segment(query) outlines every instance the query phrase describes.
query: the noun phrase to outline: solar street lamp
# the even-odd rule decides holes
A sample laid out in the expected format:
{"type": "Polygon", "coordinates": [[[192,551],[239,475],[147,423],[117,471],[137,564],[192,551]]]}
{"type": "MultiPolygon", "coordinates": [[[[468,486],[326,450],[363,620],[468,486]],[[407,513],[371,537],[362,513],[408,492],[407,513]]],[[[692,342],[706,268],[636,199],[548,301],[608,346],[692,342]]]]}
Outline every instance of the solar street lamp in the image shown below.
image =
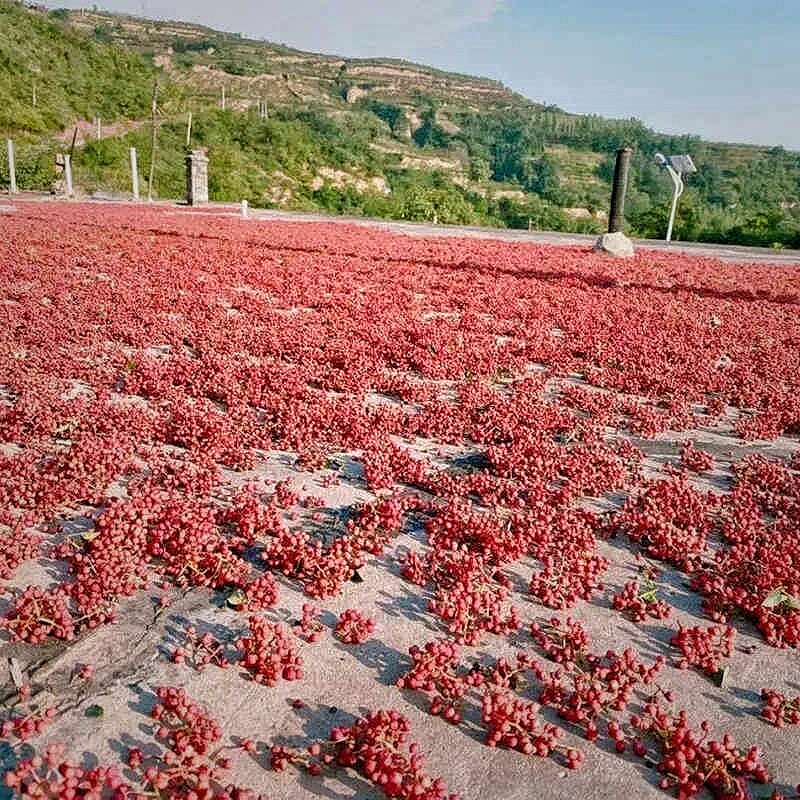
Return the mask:
{"type": "Polygon", "coordinates": [[[696,172],[698,172],[690,155],[673,155],[668,158],[660,153],[656,153],[655,158],[658,164],[669,173],[674,185],[674,192],[666,239],[667,243],[671,242],[678,201],[684,191],[683,176],[696,172]]]}

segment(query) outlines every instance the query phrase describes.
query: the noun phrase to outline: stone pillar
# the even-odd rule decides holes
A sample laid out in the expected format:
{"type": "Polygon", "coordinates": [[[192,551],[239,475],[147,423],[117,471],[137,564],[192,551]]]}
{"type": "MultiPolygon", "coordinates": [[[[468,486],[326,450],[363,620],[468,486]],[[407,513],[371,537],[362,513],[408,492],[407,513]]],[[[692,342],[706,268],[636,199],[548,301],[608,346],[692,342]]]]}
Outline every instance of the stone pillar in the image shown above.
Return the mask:
{"type": "Polygon", "coordinates": [[[632,150],[629,146],[617,150],[615,169],[613,180],[609,217],[608,233],[624,232],[624,208],[632,150]]]}
{"type": "Polygon", "coordinates": [[[208,159],[203,150],[193,150],[186,157],[187,193],[187,204],[194,206],[208,203],[208,159]]]}

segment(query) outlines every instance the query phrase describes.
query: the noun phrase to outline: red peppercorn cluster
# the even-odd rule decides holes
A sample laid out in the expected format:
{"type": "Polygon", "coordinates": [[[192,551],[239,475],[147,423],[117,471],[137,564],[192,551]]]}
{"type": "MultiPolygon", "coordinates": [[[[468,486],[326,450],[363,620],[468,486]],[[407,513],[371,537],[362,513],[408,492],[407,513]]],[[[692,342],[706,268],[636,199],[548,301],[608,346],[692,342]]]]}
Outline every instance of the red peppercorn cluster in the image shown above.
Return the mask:
{"type": "Polygon", "coordinates": [[[770,461],[759,456],[751,456],[734,465],[736,480],[732,493],[725,497],[721,508],[723,546],[716,551],[713,565],[701,569],[693,577],[691,586],[704,596],[704,610],[715,619],[723,623],[735,612],[754,621],[767,641],[775,647],[800,647],[800,543],[796,534],[800,511],[800,478],[782,463],[770,461]]]}
{"type": "Polygon", "coordinates": [[[281,771],[291,764],[302,764],[311,775],[320,775],[324,767],[341,767],[353,769],[373,784],[388,798],[403,800],[458,800],[458,795],[448,794],[443,779],[431,777],[424,772],[424,759],[416,743],[408,743],[410,725],[407,719],[395,710],[381,710],[372,712],[348,727],[336,727],[331,732],[329,742],[310,744],[305,754],[284,746],[272,747],[271,764],[274,770],[281,771]]]}
{"type": "Polygon", "coordinates": [[[5,706],[0,724],[0,736],[5,739],[16,739],[20,741],[26,741],[39,735],[52,723],[56,714],[56,707],[39,708],[30,701],[31,689],[30,684],[24,684],[17,692],[17,696],[14,702],[5,706]]]}
{"type": "Polygon", "coordinates": [[[563,621],[556,617],[552,617],[549,621],[531,622],[530,629],[531,636],[544,651],[548,658],[558,663],[571,666],[579,662],[585,662],[590,646],[590,637],[581,624],[575,619],[568,617],[563,621]]]}
{"type": "Polygon", "coordinates": [[[236,646],[240,652],[239,663],[252,674],[253,680],[268,686],[273,686],[282,679],[290,681],[302,678],[302,660],[288,630],[283,625],[270,622],[263,618],[253,615],[248,618],[250,634],[237,640],[236,646]]]}
{"type": "Polygon", "coordinates": [[[211,748],[221,739],[221,728],[183,690],[170,687],[162,687],[157,690],[158,702],[150,713],[156,724],[154,736],[166,746],[166,752],[157,756],[147,756],[138,748],[131,749],[128,754],[128,766],[141,774],[142,784],[147,790],[172,797],[189,799],[195,797],[206,800],[216,797],[215,788],[227,767],[227,760],[212,753],[211,748]]]}
{"type": "Polygon", "coordinates": [[[277,606],[279,595],[278,585],[274,577],[270,573],[265,573],[249,582],[242,590],[244,601],[241,607],[243,610],[254,611],[258,611],[277,606]]]}
{"type": "Polygon", "coordinates": [[[262,552],[262,558],[269,567],[301,582],[306,593],[315,598],[325,598],[335,596],[354,573],[365,562],[359,542],[354,536],[346,534],[334,539],[330,545],[326,546],[303,531],[293,532],[284,530],[266,544],[262,552]]]}
{"type": "Polygon", "coordinates": [[[722,660],[730,656],[733,650],[733,644],[735,637],[735,630],[730,626],[711,626],[705,629],[701,626],[686,627],[679,623],[679,630],[670,640],[672,646],[680,650],[682,656],[678,662],[678,668],[687,669],[690,665],[698,668],[710,676],[716,674],[721,668],[722,660]]]}
{"type": "Polygon", "coordinates": [[[324,631],[324,627],[320,621],[321,612],[315,605],[308,603],[303,603],[302,609],[301,618],[293,629],[294,633],[308,643],[312,644],[318,642],[321,638],[324,631]]]}
{"type": "Polygon", "coordinates": [[[427,506],[419,498],[413,495],[398,494],[379,498],[372,503],[364,504],[357,508],[355,518],[348,521],[347,530],[363,552],[375,556],[382,555],[390,541],[399,533],[403,525],[406,512],[427,506]]]}
{"type": "Polygon", "coordinates": [[[230,662],[226,655],[226,649],[225,644],[216,639],[210,632],[199,635],[195,627],[191,626],[187,629],[184,643],[176,648],[172,654],[172,661],[177,664],[188,664],[198,671],[203,671],[207,665],[214,665],[225,669],[230,662]]]}
{"type": "Polygon", "coordinates": [[[613,528],[616,533],[624,533],[633,541],[639,543],[649,556],[671,563],[687,572],[695,568],[706,550],[708,537],[714,526],[714,515],[719,504],[711,494],[704,494],[692,488],[682,476],[667,480],[656,480],[646,483],[642,492],[628,501],[619,514],[614,517],[613,528]]]}
{"type": "Polygon", "coordinates": [[[75,637],[75,621],[68,607],[68,595],[62,588],[46,591],[36,586],[28,586],[15,600],[12,607],[3,621],[3,625],[15,641],[25,641],[33,644],[40,643],[51,637],[69,641],[75,637]]]}
{"type": "Polygon", "coordinates": [[[729,734],[725,734],[721,741],[709,740],[710,724],[704,720],[698,732],[689,727],[686,711],[674,712],[654,700],[645,705],[644,714],[630,717],[631,726],[639,733],[632,750],[641,757],[653,758],[663,776],[659,785],[666,790],[675,788],[679,798],[693,798],[706,789],[715,798],[732,798],[746,800],[751,796],[748,781],[760,784],[767,783],[769,776],[757,746],[745,752],[740,751],[729,734]],[[646,740],[654,742],[655,755],[647,745],[646,740]]]}
{"type": "Polygon", "coordinates": [[[82,767],[66,758],[64,745],[53,744],[47,747],[43,755],[35,755],[22,759],[4,774],[4,784],[22,800],[39,800],[43,798],[96,798],[100,800],[123,800],[134,795],[116,767],[100,766],[89,768],[82,767]]]}
{"type": "Polygon", "coordinates": [[[598,549],[598,541],[594,531],[600,526],[597,516],[589,511],[569,508],[552,511],[543,504],[534,515],[518,526],[519,533],[527,537],[529,552],[542,562],[542,570],[532,576],[528,590],[543,604],[554,609],[568,609],[576,605],[579,600],[589,600],[597,590],[602,588],[602,577],[609,565],[598,549]]]}
{"type": "Polygon", "coordinates": [[[276,491],[274,504],[262,502],[258,487],[249,484],[238,489],[231,498],[230,505],[220,511],[217,516],[218,524],[232,527],[235,531],[230,537],[232,547],[237,553],[268,537],[277,534],[284,528],[280,517],[276,491]]]}
{"type": "Polygon", "coordinates": [[[657,598],[657,585],[647,577],[643,582],[636,580],[627,582],[618,593],[614,594],[612,598],[612,607],[628,616],[635,622],[642,622],[648,619],[665,620],[671,616],[672,607],[666,602],[657,598]]]}
{"type": "MultiPolygon", "coordinates": [[[[413,667],[397,681],[398,688],[420,691],[428,696],[430,703],[429,709],[431,714],[442,717],[446,722],[456,725],[462,722],[464,705],[471,697],[472,690],[479,690],[482,705],[489,695],[507,696],[524,684],[524,673],[532,668],[533,662],[524,652],[518,652],[513,662],[503,659],[482,666],[476,663],[468,669],[459,663],[460,647],[451,640],[437,640],[427,643],[424,647],[412,646],[409,651],[413,661],[413,667]]],[[[492,717],[492,726],[497,723],[502,712],[498,711],[498,715],[492,717]]]]}
{"type": "Polygon", "coordinates": [[[435,596],[429,603],[430,610],[445,622],[449,632],[457,642],[472,645],[478,643],[483,632],[489,632],[503,635],[518,629],[521,623],[516,608],[509,604],[510,591],[507,587],[507,581],[488,565],[484,558],[468,552],[457,550],[438,555],[434,573],[436,586],[435,596]]]}
{"type": "Polygon", "coordinates": [[[430,702],[429,712],[453,724],[458,724],[462,718],[461,708],[467,687],[465,677],[458,672],[460,649],[456,643],[450,640],[437,640],[426,643],[422,648],[414,644],[409,651],[413,661],[413,667],[395,683],[399,688],[421,691],[428,695],[430,702]]]}
{"type": "Polygon", "coordinates": [[[375,630],[375,624],[374,620],[368,617],[361,612],[355,609],[347,609],[340,614],[335,627],[335,633],[345,644],[359,644],[365,642],[375,630]]]}
{"type": "Polygon", "coordinates": [[[4,519],[2,510],[0,510],[0,580],[7,581],[11,579],[17,569],[21,564],[38,556],[42,540],[41,536],[33,534],[26,530],[27,519],[19,520],[9,515],[7,524],[8,530],[4,531],[4,519]]]}
{"type": "Polygon", "coordinates": [[[452,500],[426,522],[426,532],[429,544],[438,552],[455,551],[468,551],[484,558],[487,562],[498,566],[519,559],[525,552],[526,541],[515,534],[512,526],[502,523],[495,515],[474,510],[471,504],[459,498],[452,500]]]}
{"type": "Polygon", "coordinates": [[[680,453],[681,465],[692,472],[699,473],[709,472],[713,467],[713,457],[708,453],[695,447],[693,441],[686,441],[681,445],[680,453]]]}
{"type": "MultiPolygon", "coordinates": [[[[603,656],[589,654],[583,667],[575,664],[558,668],[549,672],[534,662],[532,666],[541,685],[538,697],[539,703],[555,708],[559,716],[568,722],[583,728],[587,740],[594,741],[599,737],[598,723],[603,716],[615,715],[624,711],[632,699],[635,688],[653,684],[666,660],[660,656],[649,667],[640,661],[633,650],[627,649],[620,654],[610,650],[603,656]]],[[[613,738],[618,729],[613,727],[608,731],[613,738]]],[[[624,746],[617,746],[617,750],[624,750],[624,746]]]]}
{"type": "Polygon", "coordinates": [[[761,714],[762,718],[779,728],[789,725],[800,725],[800,695],[790,698],[775,689],[762,689],[761,698],[764,703],[761,714]]]}
{"type": "MultiPolygon", "coordinates": [[[[495,691],[484,694],[482,706],[482,720],[487,729],[486,744],[491,747],[500,746],[519,751],[524,754],[547,757],[558,748],[558,742],[565,735],[562,730],[551,724],[542,722],[538,714],[539,708],[538,704],[523,700],[516,696],[507,692],[495,691]]],[[[570,750],[569,765],[572,769],[578,767],[582,760],[577,751],[570,750]]]]}
{"type": "Polygon", "coordinates": [[[222,735],[221,727],[182,689],[161,686],[157,691],[158,702],[150,712],[155,724],[154,735],[166,748],[164,752],[154,755],[137,747],[128,750],[127,763],[129,768],[136,773],[144,791],[135,795],[141,797],[152,793],[180,800],[256,800],[256,793],[223,782],[231,765],[230,759],[218,745],[222,735]]]}
{"type": "MultiPolygon", "coordinates": [[[[723,624],[736,613],[754,622],[772,646],[800,647],[800,464],[749,456],[736,465],[733,491],[720,500],[694,489],[685,474],[642,480],[643,453],[618,433],[646,436],[710,425],[733,406],[740,436],[771,438],[800,431],[800,381],[793,344],[800,335],[796,271],[720,264],[676,254],[645,254],[619,265],[585,251],[472,240],[399,240],[386,233],[325,225],[246,227],[219,218],[210,237],[207,218],[126,207],[47,207],[27,202],[0,218],[0,263],[14,265],[0,276],[5,319],[0,336],[0,580],[11,580],[25,562],[43,555],[59,560],[67,575],[52,585],[13,589],[2,625],[18,642],[68,641],[114,619],[119,602],[156,584],[163,607],[175,587],[206,587],[249,613],[277,604],[277,583],[253,561],[296,582],[313,598],[338,595],[368,559],[385,553],[401,530],[425,530],[427,549],[408,553],[401,570],[411,582],[431,588],[431,606],[455,641],[417,650],[403,686],[428,693],[433,713],[458,723],[466,703],[484,704],[498,744],[536,748],[550,736],[531,704],[549,705],[592,738],[604,727],[618,750],[627,742],[616,717],[654,673],[632,653],[594,655],[578,622],[540,624],[530,632],[558,669],[549,673],[526,655],[471,669],[459,664],[455,640],[474,645],[488,632],[504,635],[520,627],[507,578],[522,560],[535,559],[530,593],[549,608],[566,609],[597,595],[608,566],[598,547],[598,532],[623,533],[645,553],[688,572],[709,616],[723,624]],[[346,509],[346,528],[320,538],[321,499],[287,479],[270,488],[240,473],[264,462],[264,452],[288,452],[323,485],[333,484],[338,453],[357,454],[378,500],[346,509]],[[607,497],[622,490],[632,497],[607,523],[581,507],[584,497],[607,497]],[[75,536],[66,522],[80,514],[90,528],[75,536]],[[529,675],[539,681],[536,697],[519,694],[529,675]],[[419,446],[420,439],[437,440],[438,454],[419,446]]],[[[249,634],[239,641],[239,663],[263,683],[299,677],[297,642],[282,626],[251,616],[249,634]]],[[[759,770],[724,749],[697,757],[684,730],[668,757],[687,759],[685,769],[669,764],[670,782],[690,794],[696,785],[736,796],[743,776],[759,770]]],[[[101,774],[62,765],[27,765],[30,795],[74,791],[73,778],[103,797],[122,789],[101,774]]],[[[171,745],[152,775],[177,795],[226,794],[213,765],[179,786],[171,745]]],[[[624,586],[614,605],[635,619],[663,618],[669,610],[641,580],[624,586]]],[[[194,633],[176,656],[199,667],[227,662],[220,642],[194,633]]],[[[722,645],[679,631],[685,660],[711,667],[722,645]]],[[[686,473],[711,469],[709,455],[687,442],[680,454],[686,473]]],[[[294,632],[308,641],[318,640],[323,627],[309,605],[294,632]]],[[[362,766],[386,792],[396,787],[366,759],[362,766]]],[[[39,710],[9,733],[35,736],[39,710]]],[[[433,784],[425,776],[408,796],[423,796],[433,784]]]]}

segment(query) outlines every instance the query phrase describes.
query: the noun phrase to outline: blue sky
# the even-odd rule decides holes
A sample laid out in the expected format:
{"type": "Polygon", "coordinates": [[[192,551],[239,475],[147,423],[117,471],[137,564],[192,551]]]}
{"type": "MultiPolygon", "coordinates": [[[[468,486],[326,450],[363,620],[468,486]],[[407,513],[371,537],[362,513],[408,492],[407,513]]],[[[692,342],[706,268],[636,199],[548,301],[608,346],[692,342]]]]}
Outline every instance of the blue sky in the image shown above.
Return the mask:
{"type": "MultiPolygon", "coordinates": [[[[306,49],[349,56],[396,56],[448,69],[496,78],[532,99],[558,105],[570,111],[639,118],[660,131],[696,133],[717,140],[780,144],[800,151],[800,0],[680,0],[659,4],[642,0],[564,0],[410,0],[389,3],[371,0],[167,0],[101,0],[100,7],[162,18],[185,19],[306,49]]],[[[85,0],[51,0],[50,5],[76,7],[87,4],[85,0]]]]}

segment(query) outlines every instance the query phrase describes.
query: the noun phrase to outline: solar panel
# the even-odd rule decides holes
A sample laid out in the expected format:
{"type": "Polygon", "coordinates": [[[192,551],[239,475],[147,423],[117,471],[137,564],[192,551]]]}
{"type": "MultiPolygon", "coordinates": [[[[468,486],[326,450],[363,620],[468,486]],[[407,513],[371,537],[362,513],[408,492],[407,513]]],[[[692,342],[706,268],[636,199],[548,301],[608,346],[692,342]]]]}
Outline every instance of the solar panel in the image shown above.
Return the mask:
{"type": "Polygon", "coordinates": [[[681,174],[688,174],[698,172],[690,155],[674,155],[669,157],[669,162],[675,171],[681,174]]]}

